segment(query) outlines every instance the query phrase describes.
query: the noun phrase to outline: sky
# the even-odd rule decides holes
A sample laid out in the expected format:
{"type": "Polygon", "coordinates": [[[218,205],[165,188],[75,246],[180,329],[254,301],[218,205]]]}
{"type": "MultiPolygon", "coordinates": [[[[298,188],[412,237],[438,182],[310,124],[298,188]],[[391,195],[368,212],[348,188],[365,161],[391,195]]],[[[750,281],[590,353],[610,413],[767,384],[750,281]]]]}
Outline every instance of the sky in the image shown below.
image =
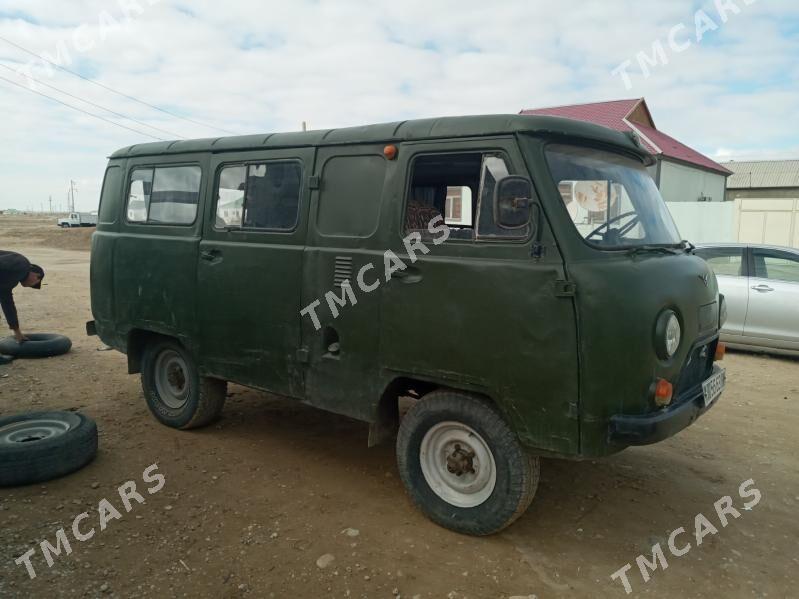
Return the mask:
{"type": "Polygon", "coordinates": [[[316,129],[437,116],[518,112],[523,109],[645,96],[658,128],[717,160],[799,158],[799,3],[794,0],[743,0],[643,2],[636,0],[496,0],[492,2],[465,0],[300,0],[286,1],[142,0],[0,0],[0,208],[34,209],[65,208],[70,181],[75,181],[77,210],[96,210],[107,156],[120,147],[154,140],[300,130],[303,120],[316,129]],[[33,56],[42,55],[85,78],[56,69],[33,56]],[[104,117],[101,121],[74,108],[104,117]]]}

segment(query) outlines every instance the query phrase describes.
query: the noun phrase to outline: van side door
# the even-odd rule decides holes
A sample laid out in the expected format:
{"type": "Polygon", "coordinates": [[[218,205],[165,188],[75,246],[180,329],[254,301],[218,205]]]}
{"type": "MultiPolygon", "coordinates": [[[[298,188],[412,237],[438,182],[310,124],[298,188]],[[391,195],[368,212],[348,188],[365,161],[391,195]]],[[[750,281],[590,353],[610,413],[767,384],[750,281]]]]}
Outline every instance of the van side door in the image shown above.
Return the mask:
{"type": "Polygon", "coordinates": [[[196,263],[201,230],[202,200],[207,182],[207,156],[199,154],[186,154],[154,157],[143,156],[128,160],[124,188],[124,209],[112,253],[113,266],[114,310],[117,333],[124,339],[132,329],[145,330],[177,338],[192,352],[196,351],[196,263]]]}
{"type": "Polygon", "coordinates": [[[299,320],[303,255],[307,227],[308,193],[307,178],[313,166],[314,149],[303,148],[213,155],[211,161],[211,187],[197,266],[199,301],[200,367],[203,374],[297,398],[303,397],[303,374],[297,360],[300,339],[299,320]]]}
{"type": "Polygon", "coordinates": [[[502,229],[495,221],[492,196],[498,180],[510,174],[530,177],[514,137],[443,142],[403,143],[398,156],[405,173],[399,201],[392,208],[393,219],[389,247],[408,266],[381,287],[381,366],[388,372],[482,393],[492,398],[525,444],[554,452],[575,453],[579,448],[577,338],[574,306],[567,287],[559,288],[558,282],[565,279],[563,262],[542,210],[536,209],[538,198],[533,198],[534,225],[515,230],[502,229]],[[414,233],[430,251],[416,251],[416,261],[411,258],[406,242],[414,233]],[[449,226],[449,237],[440,244],[441,233],[431,234],[431,223],[444,221],[449,226]]]}
{"type": "Polygon", "coordinates": [[[303,344],[308,356],[306,394],[308,403],[327,410],[363,420],[371,419],[379,396],[378,369],[380,294],[376,289],[383,271],[384,232],[379,225],[384,197],[392,192],[391,178],[397,171],[396,163],[384,158],[382,145],[321,147],[318,151],[316,173],[319,189],[313,192],[308,241],[303,272],[303,307],[302,326],[303,344]]]}

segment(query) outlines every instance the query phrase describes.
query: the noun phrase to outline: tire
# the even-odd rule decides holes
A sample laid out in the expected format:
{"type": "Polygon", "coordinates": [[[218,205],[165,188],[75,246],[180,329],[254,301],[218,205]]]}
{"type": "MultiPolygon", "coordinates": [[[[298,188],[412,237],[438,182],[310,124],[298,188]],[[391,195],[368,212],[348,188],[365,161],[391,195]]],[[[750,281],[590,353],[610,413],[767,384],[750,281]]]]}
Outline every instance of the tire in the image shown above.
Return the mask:
{"type": "Polygon", "coordinates": [[[71,348],[72,344],[70,339],[66,336],[55,334],[34,333],[26,335],[29,340],[19,344],[14,337],[7,337],[0,340],[0,353],[19,358],[30,358],[51,357],[67,353],[71,348]]]}
{"type": "Polygon", "coordinates": [[[14,357],[8,355],[0,354],[0,365],[6,365],[10,363],[14,360],[14,357]]]}
{"type": "Polygon", "coordinates": [[[198,428],[209,424],[218,418],[224,405],[227,386],[226,381],[199,376],[195,361],[186,349],[179,343],[170,339],[159,339],[147,345],[143,353],[141,378],[143,390],[148,407],[154,416],[162,423],[173,428],[184,429],[198,428]]]}
{"type": "Polygon", "coordinates": [[[0,418],[0,486],[5,487],[44,482],[78,470],[92,461],[97,453],[98,441],[97,427],[94,421],[83,414],[70,412],[39,412],[22,414],[0,418]]]}
{"type": "Polygon", "coordinates": [[[536,492],[539,478],[539,459],[525,452],[515,435],[496,408],[488,402],[473,396],[452,391],[435,391],[424,397],[414,405],[401,422],[397,440],[397,457],[400,476],[412,501],[432,520],[443,527],[465,534],[481,536],[497,533],[511,524],[528,508],[536,492]]]}

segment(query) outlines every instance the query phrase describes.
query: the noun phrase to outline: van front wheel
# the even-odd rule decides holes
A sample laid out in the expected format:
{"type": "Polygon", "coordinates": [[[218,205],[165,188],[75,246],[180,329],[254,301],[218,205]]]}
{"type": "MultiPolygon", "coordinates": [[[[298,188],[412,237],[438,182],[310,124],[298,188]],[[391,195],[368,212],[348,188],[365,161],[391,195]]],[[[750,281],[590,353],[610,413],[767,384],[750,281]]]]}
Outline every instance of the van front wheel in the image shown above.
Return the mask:
{"type": "Polygon", "coordinates": [[[525,452],[515,435],[494,406],[476,397],[451,391],[436,391],[424,397],[413,406],[402,421],[397,440],[397,456],[400,475],[413,502],[432,520],[442,526],[465,534],[486,535],[496,533],[513,523],[529,506],[537,488],[539,476],[539,459],[525,452]]]}
{"type": "Polygon", "coordinates": [[[225,381],[199,376],[194,359],[182,345],[173,340],[163,339],[146,345],[142,358],[142,369],[141,378],[143,390],[148,407],[154,416],[162,423],[173,428],[184,429],[196,428],[209,424],[218,418],[224,405],[227,385],[225,381]]]}

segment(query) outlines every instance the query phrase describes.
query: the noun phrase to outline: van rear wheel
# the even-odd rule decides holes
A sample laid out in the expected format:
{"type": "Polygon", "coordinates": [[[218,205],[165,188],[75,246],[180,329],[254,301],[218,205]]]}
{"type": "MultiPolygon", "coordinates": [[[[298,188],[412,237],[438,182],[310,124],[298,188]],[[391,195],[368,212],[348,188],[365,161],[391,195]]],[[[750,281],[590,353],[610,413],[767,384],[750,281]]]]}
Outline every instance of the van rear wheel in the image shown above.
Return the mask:
{"type": "Polygon", "coordinates": [[[493,405],[476,397],[452,391],[436,391],[420,399],[402,420],[397,440],[397,456],[400,475],[413,502],[432,520],[442,526],[462,533],[481,536],[496,533],[507,527],[523,514],[533,499],[539,481],[539,459],[526,453],[513,432],[493,405]]]}
{"type": "Polygon", "coordinates": [[[141,377],[143,390],[148,407],[155,417],[162,423],[173,428],[184,429],[198,428],[214,421],[219,417],[225,401],[227,385],[225,381],[199,376],[196,364],[190,353],[178,342],[168,339],[160,339],[147,345],[142,356],[142,368],[141,377]]]}

